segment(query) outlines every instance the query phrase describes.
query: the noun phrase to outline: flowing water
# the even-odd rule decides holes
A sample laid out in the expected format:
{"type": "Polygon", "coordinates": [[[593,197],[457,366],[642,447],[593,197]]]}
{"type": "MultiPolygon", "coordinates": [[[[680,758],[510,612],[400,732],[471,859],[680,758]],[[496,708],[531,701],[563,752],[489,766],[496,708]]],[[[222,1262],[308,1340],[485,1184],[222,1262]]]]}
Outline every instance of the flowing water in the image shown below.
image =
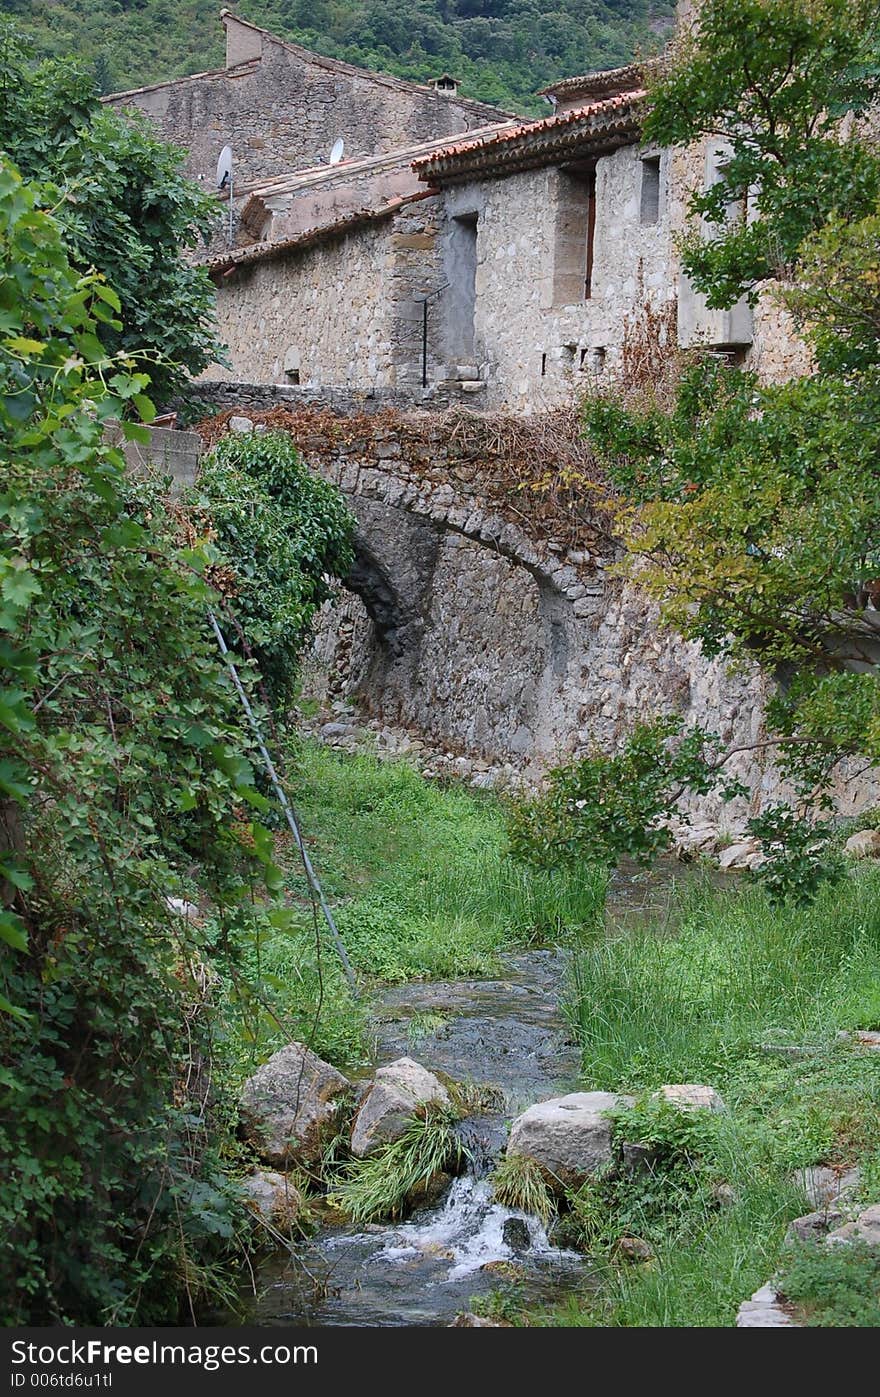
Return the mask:
{"type": "MultiPolygon", "coordinates": [[[[249,1318],[259,1325],[308,1326],[445,1326],[475,1298],[498,1289],[502,1283],[515,1284],[523,1301],[550,1300],[571,1289],[593,1284],[588,1260],[582,1255],[553,1246],[539,1220],[495,1203],[486,1175],[504,1147],[509,1121],[531,1103],[578,1088],[579,1051],[561,1007],[567,981],[568,952],[541,948],[503,957],[499,978],[409,984],[384,989],[375,1007],[378,1064],[408,1055],[460,1082],[494,1088],[492,1109],[461,1122],[460,1133],[470,1162],[466,1173],[451,1182],[440,1199],[400,1223],[325,1227],[293,1256],[281,1254],[260,1268],[258,1297],[249,1318]]],[[[669,903],[672,869],[663,877],[618,877],[609,896],[609,914],[618,926],[662,911],[669,903]]]]}

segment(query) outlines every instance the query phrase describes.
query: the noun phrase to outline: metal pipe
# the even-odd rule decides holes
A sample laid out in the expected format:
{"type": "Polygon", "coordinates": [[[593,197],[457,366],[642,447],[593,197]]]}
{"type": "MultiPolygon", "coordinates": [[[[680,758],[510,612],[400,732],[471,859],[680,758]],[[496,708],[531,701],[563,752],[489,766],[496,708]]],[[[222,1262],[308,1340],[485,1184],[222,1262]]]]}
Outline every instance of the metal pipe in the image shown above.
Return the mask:
{"type": "Polygon", "coordinates": [[[310,887],[318,900],[340,958],[353,998],[359,997],[354,973],[343,942],[303,841],[296,816],[276,772],[273,762],[264,742],[262,732],[227,646],[213,611],[209,611],[208,615],[222,655],[226,661],[232,680],[253,732],[266,769],[298,848],[310,887]]]}

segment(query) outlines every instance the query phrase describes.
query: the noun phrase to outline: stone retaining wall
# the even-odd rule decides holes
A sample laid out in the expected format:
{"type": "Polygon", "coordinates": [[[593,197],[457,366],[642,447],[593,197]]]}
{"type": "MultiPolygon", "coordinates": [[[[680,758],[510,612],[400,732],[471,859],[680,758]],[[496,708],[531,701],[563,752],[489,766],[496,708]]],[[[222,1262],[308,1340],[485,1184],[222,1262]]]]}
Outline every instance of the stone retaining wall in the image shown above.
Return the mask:
{"type": "MultiPolygon", "coordinates": [[[[600,529],[584,531],[583,545],[573,552],[528,515],[523,494],[499,497],[492,462],[477,461],[455,432],[456,414],[422,410],[396,411],[395,395],[338,394],[331,413],[324,394],[311,400],[323,412],[307,411],[303,390],[223,386],[227,403],[258,422],[257,401],[300,411],[285,423],[311,467],[341,487],[358,518],[357,564],[337,602],[322,611],[309,667],[308,694],[317,698],[350,696],[374,718],[424,737],[429,744],[499,765],[512,763],[532,779],[566,756],[615,747],[640,719],[673,711],[718,733],[732,747],[761,740],[769,682],[758,670],[731,675],[722,660],[707,662],[697,647],[658,625],[656,613],[635,588],[614,575],[612,548],[600,529]]],[[[759,807],[786,794],[765,750],[743,753],[728,765],[749,786],[750,798],[721,809],[715,800],[694,803],[700,814],[734,831],[759,807]]],[[[844,813],[859,809],[878,794],[864,780],[840,791],[844,813]]]]}

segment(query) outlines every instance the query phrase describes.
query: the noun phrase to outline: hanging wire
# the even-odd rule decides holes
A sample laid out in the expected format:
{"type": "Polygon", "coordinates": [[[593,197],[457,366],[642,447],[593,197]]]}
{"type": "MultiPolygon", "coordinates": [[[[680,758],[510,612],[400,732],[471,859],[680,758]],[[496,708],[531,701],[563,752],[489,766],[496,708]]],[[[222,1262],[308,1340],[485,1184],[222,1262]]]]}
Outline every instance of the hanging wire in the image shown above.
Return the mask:
{"type": "Polygon", "coordinates": [[[353,998],[358,999],[357,984],[351,964],[343,942],[304,843],[296,814],[279,779],[264,740],[261,727],[244,688],[220,627],[213,611],[209,611],[208,616],[222,655],[225,660],[238,695],[255,738],[267,772],[297,846],[310,887],[319,903],[344,970],[353,998]]]}

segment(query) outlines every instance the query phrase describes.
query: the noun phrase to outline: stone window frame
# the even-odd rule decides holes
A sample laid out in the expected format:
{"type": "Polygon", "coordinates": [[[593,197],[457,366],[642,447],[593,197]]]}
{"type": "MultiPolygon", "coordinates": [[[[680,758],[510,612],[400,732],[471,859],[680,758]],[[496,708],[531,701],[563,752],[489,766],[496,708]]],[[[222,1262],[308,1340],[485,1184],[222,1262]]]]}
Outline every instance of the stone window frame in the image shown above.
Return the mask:
{"type": "Polygon", "coordinates": [[[554,223],[552,302],[554,307],[580,304],[592,299],[595,268],[595,243],[597,208],[596,162],[582,165],[570,165],[556,170],[557,188],[554,223]]]}
{"type": "Polygon", "coordinates": [[[639,224],[643,227],[655,226],[661,222],[661,209],[663,190],[662,152],[655,150],[647,150],[640,157],[639,224]]]}

